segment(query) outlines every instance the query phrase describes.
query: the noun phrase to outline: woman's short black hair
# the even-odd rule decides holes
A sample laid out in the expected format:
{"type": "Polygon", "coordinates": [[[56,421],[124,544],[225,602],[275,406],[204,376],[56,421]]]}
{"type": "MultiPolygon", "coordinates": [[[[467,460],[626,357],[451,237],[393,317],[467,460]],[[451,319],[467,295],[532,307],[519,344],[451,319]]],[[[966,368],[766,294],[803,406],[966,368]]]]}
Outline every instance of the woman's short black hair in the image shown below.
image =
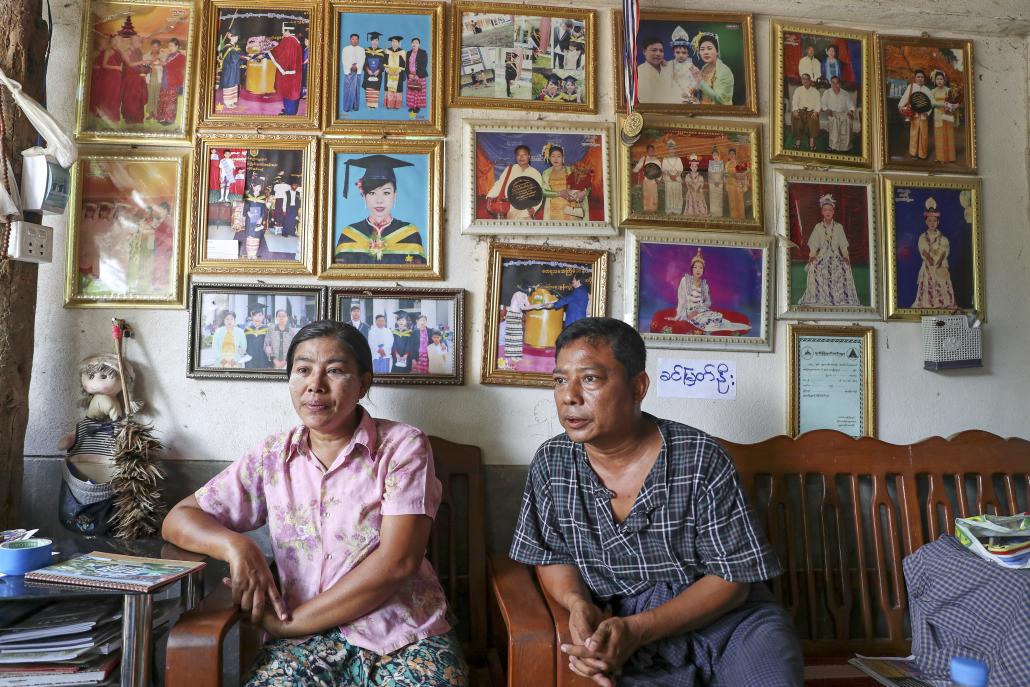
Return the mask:
{"type": "Polygon", "coordinates": [[[322,338],[333,338],[349,351],[357,364],[361,374],[372,374],[372,362],[371,351],[367,341],[361,332],[349,324],[332,320],[319,320],[307,324],[300,329],[291,341],[287,354],[287,373],[292,375],[292,370],[295,352],[299,344],[310,340],[322,338]]]}
{"type": "Polygon", "coordinates": [[[627,380],[631,380],[646,369],[646,346],[640,334],[630,325],[617,319],[604,317],[590,317],[577,320],[564,329],[558,337],[555,344],[555,357],[557,358],[563,347],[584,338],[590,345],[595,346],[605,342],[611,349],[613,356],[622,364],[627,380]]]}
{"type": "Polygon", "coordinates": [[[361,183],[361,192],[363,196],[389,184],[393,186],[396,193],[397,184],[394,180],[381,178],[367,179],[362,176],[361,183]]]}

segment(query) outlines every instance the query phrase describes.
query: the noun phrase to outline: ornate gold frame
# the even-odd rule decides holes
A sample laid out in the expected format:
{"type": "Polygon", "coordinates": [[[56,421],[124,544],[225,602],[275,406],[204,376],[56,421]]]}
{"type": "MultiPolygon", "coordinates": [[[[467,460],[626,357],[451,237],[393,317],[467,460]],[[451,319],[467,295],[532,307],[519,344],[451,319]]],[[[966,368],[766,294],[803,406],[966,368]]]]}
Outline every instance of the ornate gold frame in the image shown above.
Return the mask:
{"type": "MultiPolygon", "coordinates": [[[[763,167],[761,124],[722,120],[700,120],[666,116],[646,116],[644,126],[644,134],[653,129],[661,129],[688,132],[718,132],[744,134],[749,137],[751,153],[748,163],[751,176],[752,204],[754,215],[752,219],[735,220],[726,216],[714,219],[695,216],[681,215],[682,219],[670,219],[668,215],[653,213],[636,213],[631,211],[631,187],[632,163],[629,146],[618,145],[618,161],[619,209],[620,225],[628,227],[642,227],[681,228],[693,230],[727,230],[759,233],[764,232],[763,215],[764,196],[762,179],[763,167]]],[[[620,131],[626,116],[619,114],[618,124],[620,131]]]]}
{"type": "Polygon", "coordinates": [[[94,146],[81,148],[79,158],[72,169],[67,239],[65,295],[65,307],[100,308],[160,308],[181,309],[186,306],[186,290],[187,274],[184,268],[186,248],[184,244],[186,213],[190,201],[187,181],[191,152],[190,148],[152,147],[133,149],[94,146]],[[82,181],[82,165],[88,160],[172,162],[177,165],[176,195],[179,201],[175,206],[177,214],[173,263],[174,274],[170,277],[170,284],[175,284],[173,297],[164,299],[133,297],[88,297],[77,294],[79,221],[81,210],[83,188],[82,181]]]}
{"type": "Polygon", "coordinates": [[[789,222],[790,205],[789,189],[791,183],[852,185],[866,187],[868,196],[867,213],[870,225],[865,229],[868,235],[870,282],[870,306],[792,306],[790,302],[791,286],[791,265],[790,246],[781,243],[783,283],[783,304],[779,317],[790,319],[820,320],[843,319],[882,319],[881,300],[881,275],[878,188],[878,181],[876,175],[830,171],[824,172],[778,169],[776,181],[779,186],[777,216],[777,234],[790,241],[789,222]]]}
{"type": "Polygon", "coordinates": [[[322,229],[319,241],[319,279],[406,279],[443,280],[442,254],[443,210],[443,141],[427,139],[385,139],[368,142],[357,139],[322,139],[322,150],[320,158],[320,177],[323,181],[324,200],[320,217],[322,229]],[[428,156],[429,177],[427,184],[429,226],[425,246],[427,257],[426,265],[411,266],[395,265],[372,266],[368,265],[338,265],[333,262],[335,234],[333,225],[337,190],[334,169],[336,153],[387,154],[424,154],[428,156]]]}
{"type": "Polygon", "coordinates": [[[576,125],[572,123],[541,122],[524,124],[499,122],[494,120],[484,121],[464,120],[463,125],[463,150],[467,151],[462,183],[461,225],[463,234],[573,235],[615,235],[617,231],[614,218],[613,185],[611,181],[611,127],[604,124],[576,125]],[[482,132],[521,132],[530,133],[549,133],[579,135],[597,135],[602,137],[602,163],[606,193],[604,212],[606,220],[577,222],[570,221],[537,220],[479,219],[475,217],[476,189],[476,135],[482,132]]]}
{"type": "MultiPolygon", "coordinates": [[[[640,10],[641,20],[723,21],[740,23],[744,29],[745,71],[745,85],[746,101],[744,105],[690,104],[638,104],[634,109],[642,113],[661,113],[665,114],[755,116],[759,114],[757,98],[755,49],[753,23],[753,15],[748,13],[707,12],[640,10]]],[[[626,112],[626,98],[623,81],[625,70],[622,45],[623,25],[623,10],[613,10],[612,31],[612,44],[614,52],[614,91],[616,99],[616,112],[626,112]]]]}
{"type": "Polygon", "coordinates": [[[557,260],[590,266],[592,278],[589,316],[599,317],[605,315],[606,309],[608,251],[552,246],[536,246],[491,242],[489,244],[489,264],[487,282],[487,295],[484,312],[485,334],[481,375],[481,383],[519,386],[552,387],[552,377],[550,373],[524,372],[502,369],[497,364],[496,348],[499,342],[500,324],[499,320],[502,271],[502,260],[506,258],[546,260],[557,260]]]}
{"type": "Polygon", "coordinates": [[[82,17],[82,38],[79,61],[78,87],[76,92],[78,101],[75,124],[76,140],[86,142],[125,143],[131,144],[145,142],[163,145],[190,145],[192,138],[196,95],[194,81],[195,54],[200,43],[197,39],[198,18],[196,4],[190,0],[127,0],[118,4],[130,5],[180,7],[190,12],[187,42],[182,48],[187,61],[184,73],[182,116],[182,130],[165,134],[157,132],[110,132],[94,128],[86,128],[86,117],[90,99],[91,81],[90,76],[93,35],[91,28],[91,10],[96,0],[88,0],[83,4],[82,17]]]}
{"type": "MultiPolygon", "coordinates": [[[[915,36],[889,36],[876,34],[877,82],[880,89],[877,99],[879,103],[879,123],[878,127],[879,149],[879,168],[887,170],[917,170],[944,173],[976,174],[977,168],[975,94],[975,82],[972,75],[973,63],[973,49],[971,40],[961,39],[939,39],[915,36]],[[925,161],[903,160],[891,160],[888,146],[886,77],[885,54],[888,44],[915,47],[928,47],[961,51],[964,62],[962,87],[967,97],[965,114],[969,122],[963,127],[967,163],[936,163],[929,159],[925,161]]],[[[928,133],[932,138],[933,126],[932,117],[928,123],[928,133]]]]}
{"type": "Polygon", "coordinates": [[[788,381],[788,395],[787,402],[788,412],[786,432],[788,436],[795,437],[799,435],[800,421],[800,396],[801,390],[799,358],[801,338],[806,336],[815,337],[848,338],[861,339],[863,349],[861,391],[863,398],[862,404],[864,420],[861,436],[876,437],[875,329],[871,327],[851,326],[835,326],[796,324],[790,324],[788,328],[790,340],[787,375],[788,381]]]}
{"type": "Polygon", "coordinates": [[[982,322],[987,320],[984,290],[982,228],[981,182],[979,178],[948,177],[882,174],[883,187],[881,193],[884,215],[885,245],[887,256],[885,263],[887,275],[887,320],[919,321],[924,316],[953,314],[953,309],[916,308],[899,306],[898,301],[897,249],[894,190],[896,186],[930,189],[936,188],[970,192],[972,265],[973,275],[973,306],[982,322]]]}
{"type": "Polygon", "coordinates": [[[873,106],[871,84],[873,53],[870,49],[872,38],[872,32],[817,25],[796,24],[773,21],[770,63],[773,102],[772,113],[772,160],[805,164],[809,163],[868,168],[872,167],[872,141],[871,130],[873,106]],[[783,68],[783,41],[785,32],[815,35],[859,41],[862,47],[863,58],[861,78],[859,116],[861,125],[860,142],[861,153],[849,154],[829,151],[821,152],[787,148],[784,144],[784,132],[789,123],[786,119],[785,110],[789,104],[785,92],[786,86],[783,68]]]}
{"type": "Polygon", "coordinates": [[[451,5],[451,54],[449,58],[449,75],[450,107],[491,108],[593,114],[597,112],[598,47],[597,32],[597,9],[579,9],[573,6],[562,7],[474,2],[458,0],[451,5]],[[585,61],[583,103],[562,103],[502,98],[473,98],[460,95],[462,36],[461,25],[462,15],[467,12],[501,14],[521,16],[565,18],[583,21],[587,35],[587,53],[585,61]]]}
{"type": "Polygon", "coordinates": [[[625,320],[636,327],[640,305],[639,291],[640,273],[639,243],[693,244],[703,246],[732,247],[763,250],[763,260],[760,335],[755,337],[742,337],[639,332],[649,347],[701,350],[735,350],[759,352],[772,352],[775,323],[771,314],[773,275],[772,249],[774,244],[772,236],[759,235],[700,233],[648,230],[626,231],[625,270],[624,284],[627,291],[625,302],[625,320]]]}
{"type": "Polygon", "coordinates": [[[200,93],[196,99],[196,121],[200,129],[222,129],[251,131],[257,134],[269,130],[289,130],[299,132],[318,133],[321,122],[322,85],[321,67],[322,51],[316,38],[319,34],[324,16],[324,7],[315,0],[277,0],[273,2],[266,0],[206,0],[203,4],[204,9],[203,38],[199,73],[200,93]],[[218,21],[219,11],[224,8],[237,9],[268,9],[309,12],[310,20],[308,35],[312,47],[309,51],[307,113],[304,117],[289,117],[278,115],[263,115],[217,114],[213,113],[217,63],[218,21]]]}
{"type": "Polygon", "coordinates": [[[190,269],[191,274],[254,274],[277,275],[297,274],[314,275],[316,235],[319,227],[315,199],[317,192],[315,171],[317,167],[318,141],[314,136],[299,136],[283,134],[259,136],[214,133],[197,135],[192,180],[192,197],[195,202],[194,226],[191,232],[190,269]],[[299,150],[303,152],[302,169],[303,177],[302,192],[304,224],[301,257],[296,260],[231,260],[209,259],[207,255],[207,186],[210,149],[221,147],[235,147],[252,149],[299,150]]]}
{"type": "Polygon", "coordinates": [[[444,41],[442,35],[445,28],[445,3],[432,0],[364,0],[357,2],[335,0],[329,5],[327,29],[329,39],[322,91],[326,96],[324,102],[324,129],[326,133],[355,134],[379,134],[396,133],[419,136],[439,136],[444,134],[446,122],[443,116],[443,104],[447,97],[447,84],[444,67],[446,59],[443,54],[444,41]],[[435,94],[431,96],[430,115],[428,119],[420,121],[395,121],[353,120],[337,118],[340,35],[340,16],[344,13],[375,13],[425,15],[431,18],[431,36],[429,41],[430,67],[430,84],[435,85],[435,94]]]}

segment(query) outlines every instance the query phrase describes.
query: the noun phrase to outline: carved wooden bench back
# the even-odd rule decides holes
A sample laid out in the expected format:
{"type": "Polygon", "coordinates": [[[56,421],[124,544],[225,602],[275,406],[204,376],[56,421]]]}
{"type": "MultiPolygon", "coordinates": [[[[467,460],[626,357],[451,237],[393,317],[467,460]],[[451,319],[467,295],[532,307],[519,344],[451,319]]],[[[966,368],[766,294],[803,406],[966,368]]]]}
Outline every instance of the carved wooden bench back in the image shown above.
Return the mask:
{"type": "Polygon", "coordinates": [[[910,633],[901,558],[944,533],[953,533],[954,518],[986,512],[1008,514],[1030,510],[1030,441],[1004,438],[981,431],[965,431],[948,440],[936,437],[911,445],[895,445],[871,438],[853,439],[841,433],[826,430],[808,433],[795,439],[783,436],[752,444],[722,443],[734,460],[752,504],[784,566],[785,573],[773,583],[774,592],[793,617],[807,655],[859,652],[874,655],[908,652],[910,633]]]}

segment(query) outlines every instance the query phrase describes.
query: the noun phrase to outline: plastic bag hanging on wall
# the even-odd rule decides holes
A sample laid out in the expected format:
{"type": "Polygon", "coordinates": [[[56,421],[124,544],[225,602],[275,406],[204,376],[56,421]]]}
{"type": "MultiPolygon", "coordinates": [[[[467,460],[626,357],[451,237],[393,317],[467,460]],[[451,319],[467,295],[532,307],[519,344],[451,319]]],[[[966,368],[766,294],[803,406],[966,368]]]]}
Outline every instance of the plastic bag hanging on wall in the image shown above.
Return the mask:
{"type": "Polygon", "coordinates": [[[982,367],[982,328],[975,312],[969,316],[963,315],[941,316],[926,316],[921,319],[921,329],[924,359],[924,369],[937,370],[973,367],[982,367]]]}
{"type": "Polygon", "coordinates": [[[23,156],[48,156],[56,161],[64,168],[68,168],[77,160],[78,150],[71,137],[45,108],[23,92],[22,84],[8,77],[0,68],[0,83],[7,87],[14,101],[47,144],[45,147],[33,147],[21,152],[23,156]]]}

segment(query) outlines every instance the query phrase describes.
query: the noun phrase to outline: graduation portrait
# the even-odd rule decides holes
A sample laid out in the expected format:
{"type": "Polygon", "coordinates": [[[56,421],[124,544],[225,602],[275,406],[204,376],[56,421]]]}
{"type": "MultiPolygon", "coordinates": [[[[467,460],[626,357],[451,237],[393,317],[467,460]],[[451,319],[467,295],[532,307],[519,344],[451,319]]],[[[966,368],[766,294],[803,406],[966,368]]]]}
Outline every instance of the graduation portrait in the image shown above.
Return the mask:
{"type": "Polygon", "coordinates": [[[397,2],[368,0],[358,3],[333,2],[329,29],[333,48],[327,66],[326,129],[348,133],[393,131],[416,134],[441,134],[444,93],[442,39],[444,3],[427,0],[408,0],[397,2]]]}
{"type": "Polygon", "coordinates": [[[320,42],[325,39],[320,26],[321,9],[311,0],[289,0],[274,4],[252,0],[212,0],[208,9],[202,68],[204,84],[201,100],[201,121],[204,126],[230,128],[247,123],[265,128],[309,129],[319,125],[321,96],[320,42]]]}
{"type": "Polygon", "coordinates": [[[82,71],[79,94],[76,135],[81,140],[138,142],[149,138],[169,142],[188,141],[192,114],[191,104],[192,66],[196,50],[194,36],[196,23],[193,3],[174,0],[136,0],[132,2],[113,2],[93,0],[84,4],[82,53],[80,60],[82,71]]]}
{"type": "Polygon", "coordinates": [[[787,24],[773,21],[772,54],[773,98],[773,159],[797,163],[818,162],[839,166],[870,167],[872,163],[871,111],[872,33],[831,27],[787,24]]]}
{"type": "Polygon", "coordinates": [[[324,216],[322,277],[395,279],[401,277],[431,279],[442,279],[440,262],[442,141],[424,140],[387,141],[372,143],[338,139],[323,141],[323,178],[328,180],[324,216]]]}
{"type": "Polygon", "coordinates": [[[627,68],[626,61],[633,46],[628,47],[621,9],[614,12],[614,36],[617,58],[615,86],[618,110],[626,110],[627,93],[624,84],[624,74],[628,75],[635,87],[634,107],[644,113],[757,115],[752,16],[747,14],[641,11],[639,29],[635,36],[636,49],[627,68]]]}
{"type": "Polygon", "coordinates": [[[534,7],[535,13],[529,14],[524,6],[458,2],[452,11],[451,38],[451,105],[459,107],[492,107],[509,108],[516,103],[519,109],[588,112],[596,112],[596,11],[566,8],[534,7]]]}

